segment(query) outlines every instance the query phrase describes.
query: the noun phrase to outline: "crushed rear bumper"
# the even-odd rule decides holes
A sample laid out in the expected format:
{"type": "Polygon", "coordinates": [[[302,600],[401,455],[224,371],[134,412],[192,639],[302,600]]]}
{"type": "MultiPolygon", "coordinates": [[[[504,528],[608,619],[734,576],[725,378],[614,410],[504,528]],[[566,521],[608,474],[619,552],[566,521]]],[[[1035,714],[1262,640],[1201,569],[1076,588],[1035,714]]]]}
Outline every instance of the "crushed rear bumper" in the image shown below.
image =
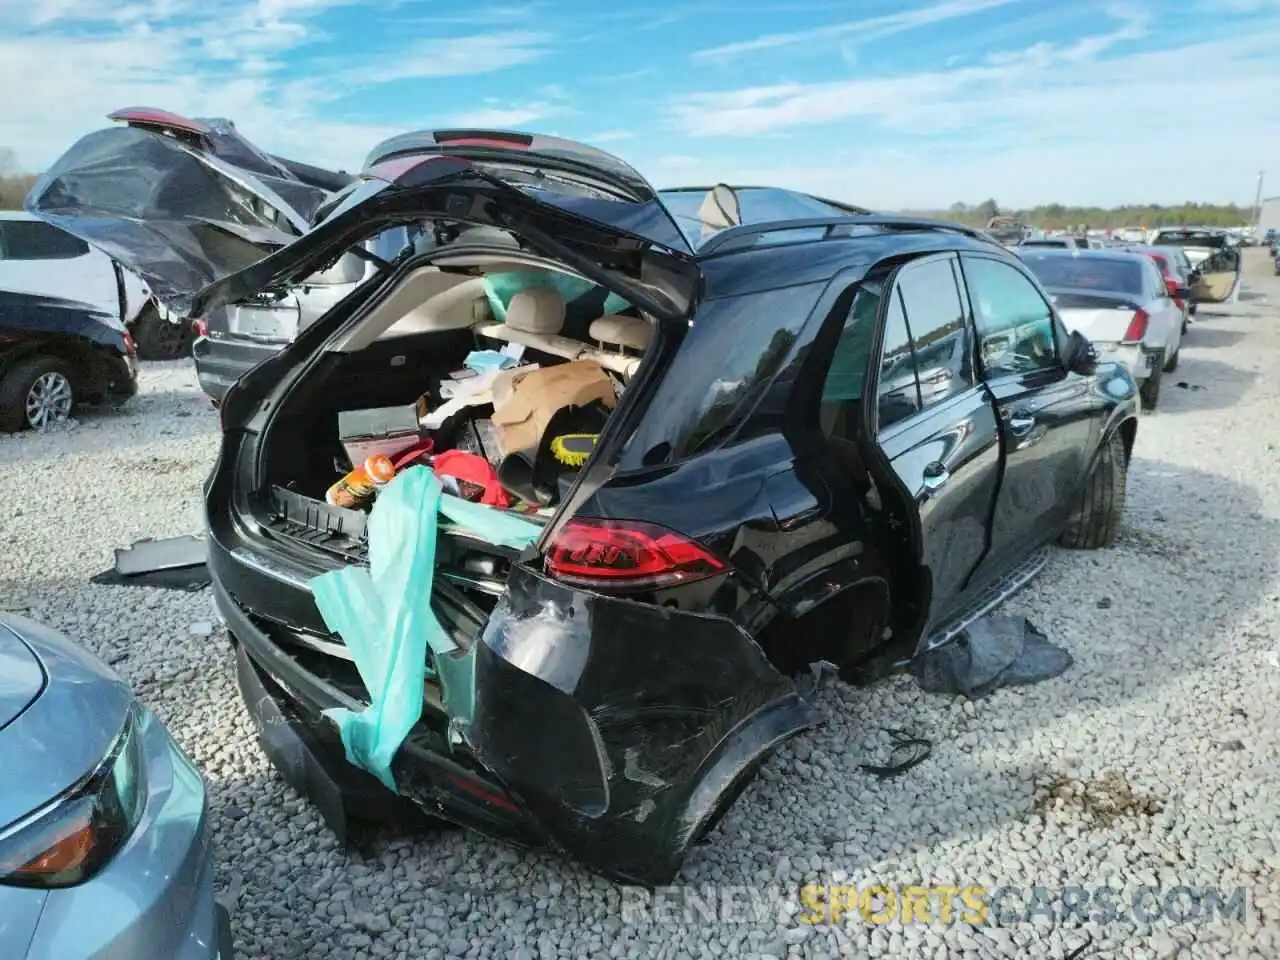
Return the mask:
{"type": "Polygon", "coordinates": [[[504,596],[472,649],[474,686],[467,716],[442,717],[430,707],[397,754],[392,769],[402,797],[390,793],[375,778],[347,763],[336,726],[322,711],[337,706],[360,709],[360,702],[320,675],[315,652],[290,651],[235,602],[218,576],[225,562],[211,564],[216,604],[237,642],[240,687],[266,753],[291,784],[315,801],[327,823],[345,840],[352,816],[386,819],[408,798],[420,811],[522,846],[550,846],[613,880],[656,886],[674,881],[687,852],[779,744],[815,724],[816,713],[743,630],[728,619],[576,591],[517,566],[504,596]]]}

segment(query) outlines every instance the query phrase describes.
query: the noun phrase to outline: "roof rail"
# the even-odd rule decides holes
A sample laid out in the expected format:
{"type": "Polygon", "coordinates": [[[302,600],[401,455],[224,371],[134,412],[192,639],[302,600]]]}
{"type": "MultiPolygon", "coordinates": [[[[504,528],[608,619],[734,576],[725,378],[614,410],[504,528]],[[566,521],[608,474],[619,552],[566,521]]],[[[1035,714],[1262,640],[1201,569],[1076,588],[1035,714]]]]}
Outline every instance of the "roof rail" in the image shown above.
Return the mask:
{"type": "Polygon", "coordinates": [[[697,250],[700,257],[753,247],[755,239],[764,234],[817,229],[825,229],[823,240],[839,236],[850,236],[854,227],[885,227],[891,230],[914,231],[936,230],[956,233],[993,244],[998,242],[982,230],[947,221],[889,215],[869,214],[832,217],[781,220],[740,226],[726,229],[712,237],[697,250]]]}

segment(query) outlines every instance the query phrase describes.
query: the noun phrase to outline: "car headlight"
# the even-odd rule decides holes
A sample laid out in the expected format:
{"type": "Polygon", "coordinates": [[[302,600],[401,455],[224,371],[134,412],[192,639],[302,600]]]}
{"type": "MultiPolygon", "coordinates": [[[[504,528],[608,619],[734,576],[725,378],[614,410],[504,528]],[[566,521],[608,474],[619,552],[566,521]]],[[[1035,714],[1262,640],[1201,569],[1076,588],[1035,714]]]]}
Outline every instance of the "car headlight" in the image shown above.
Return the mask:
{"type": "Polygon", "coordinates": [[[50,889],[71,886],[87,881],[100,871],[123,845],[139,822],[146,795],[142,758],[140,709],[136,704],[130,707],[123,727],[101,764],[81,781],[42,808],[0,832],[0,884],[50,889]]]}

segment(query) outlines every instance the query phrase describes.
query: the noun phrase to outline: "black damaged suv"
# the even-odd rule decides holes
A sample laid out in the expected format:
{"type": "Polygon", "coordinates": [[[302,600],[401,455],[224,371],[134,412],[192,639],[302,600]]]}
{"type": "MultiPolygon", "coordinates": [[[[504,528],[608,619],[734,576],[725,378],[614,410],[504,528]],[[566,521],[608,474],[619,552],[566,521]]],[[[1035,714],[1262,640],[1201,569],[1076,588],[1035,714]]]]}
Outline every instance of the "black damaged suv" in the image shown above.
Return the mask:
{"type": "MultiPolygon", "coordinates": [[[[193,314],[297,282],[376,232],[398,224],[425,224],[434,241],[388,262],[290,345],[242,377],[222,403],[223,447],[205,488],[214,597],[235,642],[241,689],[272,759],[342,833],[349,818],[391,814],[403,803],[515,843],[554,846],[614,879],[666,884],[778,745],[812,725],[816,716],[791,677],[810,661],[832,661],[849,680],[873,680],[948,639],[1035,574],[1052,542],[1088,549],[1110,545],[1123,516],[1126,469],[1137,429],[1135,383],[1064,328],[1032,273],[982,233],[947,223],[884,216],[788,191],[720,186],[658,193],[624,162],[587,146],[535,135],[476,130],[407,134],[376,149],[361,180],[330,197],[302,237],[279,236],[241,200],[253,177],[228,179],[183,145],[136,129],[91,133],[58,161],[31,194],[31,211],[124,259],[169,303],[184,303],[193,314]],[[472,349],[517,344],[542,366],[593,358],[614,379],[618,397],[586,462],[542,491],[539,541],[522,552],[497,547],[443,524],[431,593],[434,611],[456,642],[469,687],[458,700],[429,678],[421,718],[394,758],[398,796],[346,762],[336,728],[321,711],[369,702],[350,653],[320,617],[307,584],[320,573],[368,560],[364,513],[328,505],[341,410],[409,403],[457,370],[472,349]],[[492,315],[485,279],[515,270],[573,275],[630,305],[592,318],[545,283],[514,294],[502,317],[492,315]]],[[[438,450],[459,445],[483,424],[464,421],[435,435],[438,450]]]]}

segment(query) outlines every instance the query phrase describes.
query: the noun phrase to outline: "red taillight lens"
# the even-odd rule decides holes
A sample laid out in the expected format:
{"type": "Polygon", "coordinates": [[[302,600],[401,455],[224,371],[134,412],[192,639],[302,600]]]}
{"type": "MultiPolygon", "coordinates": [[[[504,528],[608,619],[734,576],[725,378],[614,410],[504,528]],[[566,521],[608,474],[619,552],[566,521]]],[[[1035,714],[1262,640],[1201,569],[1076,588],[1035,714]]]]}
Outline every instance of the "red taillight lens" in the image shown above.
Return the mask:
{"type": "Polygon", "coordinates": [[[546,554],[546,572],[560,581],[600,589],[656,589],[706,578],[727,571],[727,565],[698,543],[666,528],[648,522],[592,518],[575,518],[567,522],[554,538],[546,554]]]}
{"type": "Polygon", "coordinates": [[[1134,314],[1124,335],[1123,342],[1132,343],[1141,341],[1145,336],[1149,320],[1149,315],[1144,309],[1138,309],[1134,314]]]}
{"type": "Polygon", "coordinates": [[[192,321],[192,330],[196,337],[206,337],[208,334],[208,326],[205,318],[201,317],[192,321]]]}
{"type": "Polygon", "coordinates": [[[128,330],[126,329],[123,335],[123,340],[127,356],[136,356],[137,351],[135,342],[128,330]]]}

